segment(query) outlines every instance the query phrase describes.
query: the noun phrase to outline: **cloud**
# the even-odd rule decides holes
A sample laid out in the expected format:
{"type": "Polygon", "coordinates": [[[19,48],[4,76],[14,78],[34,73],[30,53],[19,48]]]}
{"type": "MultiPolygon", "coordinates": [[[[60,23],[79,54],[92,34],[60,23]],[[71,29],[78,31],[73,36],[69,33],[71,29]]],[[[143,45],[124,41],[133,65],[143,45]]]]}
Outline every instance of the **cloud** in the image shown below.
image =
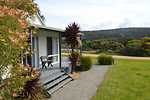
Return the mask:
{"type": "Polygon", "coordinates": [[[46,18],[46,21],[47,25],[61,28],[65,28],[66,25],[70,23],[75,21],[75,22],[79,23],[82,29],[84,30],[103,29],[113,28],[122,27],[138,27],[143,26],[141,27],[146,27],[150,26],[150,22],[148,22],[148,21],[150,17],[150,13],[148,13],[150,8],[149,3],[150,5],[150,1],[148,0],[138,0],[140,1],[134,0],[43,0],[37,0],[37,2],[39,5],[42,12],[46,18]]]}

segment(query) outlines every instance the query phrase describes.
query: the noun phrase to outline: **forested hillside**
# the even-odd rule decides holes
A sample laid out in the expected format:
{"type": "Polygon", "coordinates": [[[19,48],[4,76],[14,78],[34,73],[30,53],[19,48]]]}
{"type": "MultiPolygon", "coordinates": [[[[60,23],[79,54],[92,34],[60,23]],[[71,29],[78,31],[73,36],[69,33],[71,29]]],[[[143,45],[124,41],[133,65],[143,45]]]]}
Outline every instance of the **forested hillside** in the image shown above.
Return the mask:
{"type": "Polygon", "coordinates": [[[85,32],[84,39],[92,40],[103,39],[137,39],[150,36],[150,28],[119,28],[117,29],[104,30],[92,31],[83,31],[84,34],[85,32]]]}

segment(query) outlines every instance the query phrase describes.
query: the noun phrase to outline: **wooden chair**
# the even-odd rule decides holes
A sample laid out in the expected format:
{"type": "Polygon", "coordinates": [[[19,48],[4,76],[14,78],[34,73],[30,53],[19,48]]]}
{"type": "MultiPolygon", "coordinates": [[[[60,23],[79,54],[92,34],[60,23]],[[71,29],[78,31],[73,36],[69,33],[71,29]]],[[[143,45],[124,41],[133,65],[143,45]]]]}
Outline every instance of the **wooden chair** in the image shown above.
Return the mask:
{"type": "Polygon", "coordinates": [[[53,67],[52,62],[52,57],[42,56],[40,57],[42,64],[42,69],[45,68],[47,69],[49,66],[50,64],[51,66],[52,67],[53,67]],[[47,67],[46,65],[47,63],[47,67]]]}
{"type": "Polygon", "coordinates": [[[53,67],[52,62],[53,57],[47,57],[48,68],[50,64],[52,68],[53,67]]]}
{"type": "Polygon", "coordinates": [[[47,57],[46,56],[42,56],[40,57],[42,64],[42,69],[44,68],[48,68],[46,66],[47,61],[47,57]]]}

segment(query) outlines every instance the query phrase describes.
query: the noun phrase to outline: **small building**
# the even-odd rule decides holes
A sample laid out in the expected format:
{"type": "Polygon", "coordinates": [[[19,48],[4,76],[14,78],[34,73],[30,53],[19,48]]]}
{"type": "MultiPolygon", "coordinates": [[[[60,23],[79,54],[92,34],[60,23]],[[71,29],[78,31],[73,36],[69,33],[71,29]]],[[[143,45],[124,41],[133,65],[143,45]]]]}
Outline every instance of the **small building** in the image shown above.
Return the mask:
{"type": "Polygon", "coordinates": [[[60,44],[61,38],[61,34],[65,33],[64,32],[64,30],[56,28],[46,26],[44,23],[44,22],[40,16],[40,14],[37,14],[37,15],[34,20],[29,20],[30,23],[32,27],[36,27],[37,28],[37,32],[36,35],[33,35],[31,31],[30,34],[30,42],[31,46],[32,56],[25,55],[27,56],[23,59],[23,63],[26,64],[27,64],[33,67],[38,69],[42,68],[42,62],[41,57],[51,57],[51,59],[53,67],[60,67],[61,69],[61,42],[60,44]]]}
{"type": "MultiPolygon", "coordinates": [[[[65,85],[69,82],[73,80],[63,69],[61,65],[62,65],[61,62],[61,39],[62,35],[64,32],[64,30],[56,28],[46,26],[39,13],[37,15],[34,20],[30,20],[29,18],[29,22],[31,23],[31,28],[34,27],[38,28],[38,32],[34,36],[31,30],[29,33],[30,35],[29,41],[31,45],[30,47],[32,52],[32,55],[27,55],[23,58],[22,62],[23,64],[27,64],[37,69],[40,69],[41,73],[41,75],[40,80],[48,94],[52,94],[53,93],[57,90],[65,85]],[[49,60],[51,65],[51,66],[48,64],[49,60]],[[42,61],[42,59],[45,59],[45,61],[42,61]],[[46,68],[42,68],[45,66],[46,66],[46,68]],[[49,58],[51,59],[48,59],[49,58]]],[[[70,67],[67,65],[65,65],[65,67],[70,67]]]]}

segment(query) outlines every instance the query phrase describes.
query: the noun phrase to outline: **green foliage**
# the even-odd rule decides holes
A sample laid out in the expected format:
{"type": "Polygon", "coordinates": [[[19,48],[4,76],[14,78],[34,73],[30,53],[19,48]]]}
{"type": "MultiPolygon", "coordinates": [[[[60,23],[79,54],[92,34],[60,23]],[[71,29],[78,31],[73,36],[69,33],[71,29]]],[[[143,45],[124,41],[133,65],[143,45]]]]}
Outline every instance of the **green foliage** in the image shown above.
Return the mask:
{"type": "Polygon", "coordinates": [[[112,52],[116,53],[120,52],[120,50],[125,46],[123,44],[117,41],[113,40],[108,40],[103,39],[99,40],[92,40],[94,41],[88,40],[84,40],[83,43],[83,50],[96,50],[98,52],[107,52],[114,53],[112,52]]]}
{"type": "Polygon", "coordinates": [[[130,40],[126,41],[128,40],[124,41],[126,40],[119,41],[107,39],[93,40],[94,41],[88,40],[84,40],[83,43],[83,50],[88,50],[86,51],[90,50],[90,51],[94,50],[98,53],[102,53],[115,54],[119,54],[129,56],[150,56],[150,41],[149,37],[146,37],[141,39],[135,40],[130,40]]]}
{"type": "Polygon", "coordinates": [[[33,1],[34,0],[1,0],[0,3],[0,56],[0,75],[3,75],[6,70],[8,69],[8,65],[15,65],[20,62],[21,57],[20,54],[23,50],[24,49],[25,49],[27,45],[26,41],[28,37],[27,30],[27,20],[26,22],[27,17],[31,17],[35,14],[37,10],[37,6],[36,5],[33,1]]]}
{"type": "Polygon", "coordinates": [[[144,52],[142,46],[142,41],[140,40],[131,40],[127,42],[126,46],[122,51],[123,54],[129,56],[144,56],[144,52]]]}
{"type": "Polygon", "coordinates": [[[1,35],[0,33],[0,56],[1,54],[0,59],[0,75],[4,74],[3,73],[7,68],[8,64],[13,64],[18,62],[18,55],[20,54],[21,50],[12,44],[9,38],[10,34],[8,29],[15,31],[16,29],[21,30],[22,30],[16,18],[11,16],[5,16],[4,18],[0,18],[0,25],[1,23],[0,31],[1,35]]]}
{"type": "Polygon", "coordinates": [[[142,39],[142,48],[143,48],[145,52],[145,56],[150,56],[150,38],[148,37],[146,37],[142,39]]]}
{"type": "Polygon", "coordinates": [[[22,100],[24,99],[24,100],[28,99],[29,100],[41,100],[42,99],[44,95],[43,90],[40,83],[39,84],[40,76],[37,76],[37,77],[30,80],[26,82],[26,83],[23,88],[23,89],[19,95],[19,98],[22,98],[22,100]]]}
{"type": "Polygon", "coordinates": [[[86,40],[91,40],[106,39],[121,40],[122,40],[126,41],[124,40],[138,39],[142,38],[146,36],[150,37],[150,28],[119,28],[117,29],[104,30],[90,31],[83,31],[84,34],[85,32],[84,36],[86,40]]]}
{"type": "Polygon", "coordinates": [[[147,48],[150,43],[148,43],[148,37],[150,37],[150,28],[121,28],[117,29],[104,30],[92,31],[84,31],[84,39],[85,39],[83,43],[83,50],[94,50],[100,53],[107,53],[118,54],[130,56],[150,56],[150,49],[148,48],[147,48]],[[145,37],[146,35],[147,39],[141,39],[145,37]],[[147,44],[146,42],[147,40],[147,44]],[[106,41],[103,41],[104,40],[106,41]],[[112,41],[114,42],[111,42],[112,41]]]}
{"type": "Polygon", "coordinates": [[[28,95],[30,95],[30,97],[30,99],[28,99],[29,97],[29,96],[26,96],[23,98],[27,98],[25,100],[33,100],[33,98],[36,98],[36,100],[41,100],[37,98],[40,97],[40,95],[39,94],[43,93],[39,91],[40,87],[40,85],[39,86],[39,87],[35,87],[37,86],[36,84],[39,84],[37,81],[35,81],[33,80],[38,80],[39,78],[40,73],[36,70],[34,70],[34,69],[30,67],[26,67],[23,65],[18,65],[16,66],[10,67],[10,73],[9,77],[5,78],[7,79],[2,80],[2,84],[0,86],[0,97],[4,99],[5,100],[14,100],[15,98],[19,98],[25,96],[21,94],[19,94],[24,92],[21,92],[26,90],[25,87],[29,84],[27,83],[34,81],[34,83],[34,84],[30,84],[29,88],[28,89],[28,95]],[[31,96],[30,94],[32,93],[33,94],[31,90],[33,89],[34,90],[34,94],[37,94],[38,96],[38,97],[34,97],[36,96],[34,95],[31,96]],[[36,91],[38,91],[37,93],[36,91]]]}
{"type": "Polygon", "coordinates": [[[16,18],[12,16],[8,16],[8,15],[2,18],[1,16],[0,21],[1,26],[0,29],[0,33],[2,34],[6,33],[4,34],[8,34],[9,30],[7,29],[13,30],[11,31],[19,30],[23,31],[23,30],[20,25],[20,24],[17,19],[18,18],[16,18]]]}
{"type": "Polygon", "coordinates": [[[0,6],[6,6],[10,8],[17,9],[19,9],[25,12],[29,13],[29,15],[32,15],[36,13],[38,9],[37,6],[37,4],[32,2],[36,1],[34,0],[1,0],[0,2],[0,6]]]}
{"type": "Polygon", "coordinates": [[[81,60],[81,71],[87,71],[91,69],[92,65],[92,61],[91,57],[85,56],[87,57],[82,56],[80,60],[81,60]]]}
{"type": "Polygon", "coordinates": [[[28,66],[25,66],[20,64],[22,56],[24,51],[27,51],[27,40],[29,36],[28,31],[28,27],[27,18],[30,18],[34,16],[38,9],[36,3],[33,2],[33,0],[0,0],[0,99],[3,100],[13,100],[22,96],[27,100],[41,100],[40,97],[41,92],[39,90],[41,86],[36,84],[38,84],[39,75],[40,75],[38,71],[28,66]],[[25,93],[29,95],[20,95],[24,92],[25,93]],[[28,90],[25,88],[28,87],[28,90]]]}
{"type": "Polygon", "coordinates": [[[104,54],[100,54],[97,59],[99,60],[97,60],[99,65],[110,65],[114,64],[114,58],[111,56],[104,54]]]}
{"type": "Polygon", "coordinates": [[[146,37],[140,40],[132,40],[128,41],[125,47],[122,51],[122,54],[129,56],[150,56],[150,40],[147,36],[147,39],[146,37]]]}

